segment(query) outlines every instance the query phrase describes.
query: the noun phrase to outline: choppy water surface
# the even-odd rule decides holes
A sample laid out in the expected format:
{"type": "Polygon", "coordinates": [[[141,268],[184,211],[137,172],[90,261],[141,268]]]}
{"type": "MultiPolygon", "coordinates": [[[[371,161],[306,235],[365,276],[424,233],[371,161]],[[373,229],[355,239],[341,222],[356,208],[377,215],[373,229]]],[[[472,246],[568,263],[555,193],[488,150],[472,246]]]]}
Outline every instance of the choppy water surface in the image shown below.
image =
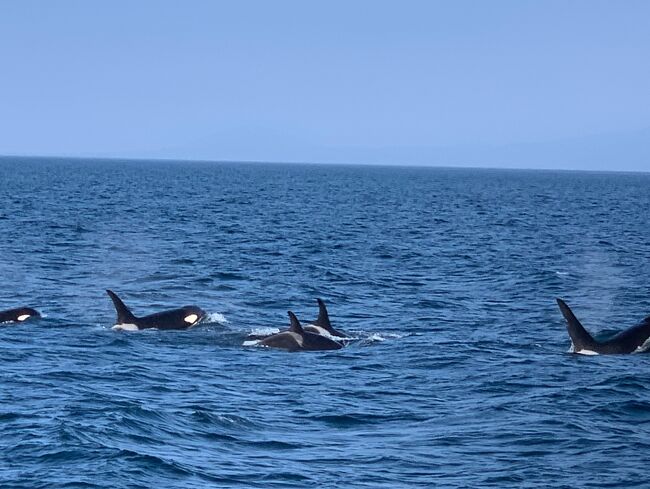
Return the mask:
{"type": "Polygon", "coordinates": [[[650,313],[650,174],[630,174],[277,165],[2,159],[0,169],[0,309],[26,304],[40,309],[47,317],[22,325],[0,325],[0,479],[6,488],[227,487],[647,487],[647,451],[650,446],[650,355],[583,357],[567,354],[570,342],[553,298],[563,296],[590,330],[603,334],[628,326],[650,313]],[[326,300],[334,326],[359,338],[341,351],[293,354],[241,346],[249,332],[286,326],[288,308],[307,321],[317,314],[316,296],[326,300]],[[114,288],[137,315],[194,303],[210,312],[211,321],[186,332],[117,332],[110,329],[116,316],[105,289],[114,288]]]}

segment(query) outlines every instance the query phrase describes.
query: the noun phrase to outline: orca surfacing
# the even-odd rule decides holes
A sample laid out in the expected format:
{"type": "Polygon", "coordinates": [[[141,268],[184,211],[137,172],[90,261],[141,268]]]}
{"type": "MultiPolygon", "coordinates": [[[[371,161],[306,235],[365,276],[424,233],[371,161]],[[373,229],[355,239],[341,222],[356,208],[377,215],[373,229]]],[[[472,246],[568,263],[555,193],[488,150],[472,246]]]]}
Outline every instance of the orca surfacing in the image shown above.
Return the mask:
{"type": "Polygon", "coordinates": [[[650,346],[650,316],[646,317],[640,323],[625,330],[604,341],[597,341],[591,335],[582,325],[565,302],[558,298],[557,303],[567,323],[567,329],[573,345],[573,352],[585,355],[612,354],[623,354],[638,353],[647,351],[650,346]]]}
{"type": "MultiPolygon", "coordinates": [[[[330,321],[326,305],[322,299],[317,298],[319,309],[318,318],[302,326],[303,331],[327,337],[336,341],[342,341],[349,340],[348,335],[333,328],[330,321]]],[[[247,338],[249,340],[262,340],[273,335],[274,334],[263,334],[259,335],[255,334],[249,334],[247,338]]],[[[281,332],[285,332],[289,330],[279,331],[281,332]]]]}
{"type": "Polygon", "coordinates": [[[326,306],[323,300],[317,297],[317,301],[319,306],[319,313],[318,318],[302,328],[306,331],[326,336],[341,338],[346,338],[347,335],[333,328],[331,324],[326,306]]]}
{"type": "Polygon", "coordinates": [[[23,307],[2,311],[0,311],[0,323],[17,322],[22,322],[26,321],[31,318],[36,318],[40,317],[39,312],[32,308],[27,307],[23,307]]]}
{"type": "Polygon", "coordinates": [[[206,317],[206,313],[200,308],[196,306],[185,306],[177,309],[156,313],[139,318],[133,315],[127,307],[113,291],[107,290],[108,295],[112,300],[117,313],[117,320],[113,328],[119,330],[140,330],[144,329],[179,330],[187,329],[193,327],[206,317]]]}
{"type": "Polygon", "coordinates": [[[342,345],[326,336],[321,335],[305,331],[297,318],[293,312],[288,312],[291,324],[289,330],[272,335],[260,341],[258,345],[262,346],[286,350],[290,352],[301,351],[313,351],[336,350],[341,349],[342,345]]]}

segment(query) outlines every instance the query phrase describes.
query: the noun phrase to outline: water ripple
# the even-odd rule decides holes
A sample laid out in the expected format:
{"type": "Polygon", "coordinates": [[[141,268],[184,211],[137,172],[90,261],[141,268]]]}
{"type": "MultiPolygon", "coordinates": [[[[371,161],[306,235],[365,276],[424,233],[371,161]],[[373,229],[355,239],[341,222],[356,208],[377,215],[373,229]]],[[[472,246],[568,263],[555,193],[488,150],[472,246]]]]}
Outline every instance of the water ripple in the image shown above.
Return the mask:
{"type": "Polygon", "coordinates": [[[20,325],[0,325],[0,478],[4,488],[284,487],[646,487],[645,452],[650,446],[648,355],[585,358],[567,354],[570,342],[553,298],[566,297],[589,329],[602,336],[628,326],[650,313],[650,245],[646,232],[650,203],[648,175],[584,173],[156,162],[0,160],[0,176],[31,192],[19,195],[0,185],[0,304],[36,304],[47,317],[20,325]],[[241,346],[250,332],[286,329],[288,309],[305,321],[317,317],[316,296],[327,302],[333,324],[355,338],[337,352],[289,354],[241,346]],[[210,312],[210,320],[186,332],[145,331],[132,334],[111,331],[116,315],[104,289],[118,288],[134,311],[142,314],[193,303],[210,312]]]}

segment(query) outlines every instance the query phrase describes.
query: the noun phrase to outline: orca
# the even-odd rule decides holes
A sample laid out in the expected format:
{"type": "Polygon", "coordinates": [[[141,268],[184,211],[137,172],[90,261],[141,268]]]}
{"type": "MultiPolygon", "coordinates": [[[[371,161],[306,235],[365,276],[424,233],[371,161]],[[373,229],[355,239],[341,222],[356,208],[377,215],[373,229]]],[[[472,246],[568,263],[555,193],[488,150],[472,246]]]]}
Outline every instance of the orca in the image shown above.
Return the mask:
{"type": "Polygon", "coordinates": [[[347,338],[348,335],[333,328],[331,324],[326,306],[323,300],[317,297],[317,301],[319,306],[319,313],[318,318],[302,328],[306,331],[324,336],[342,338],[347,338]]]}
{"type": "Polygon", "coordinates": [[[131,313],[131,312],[118,296],[112,290],[105,290],[112,300],[117,313],[117,322],[112,328],[118,330],[127,330],[132,331],[145,329],[176,330],[188,329],[196,325],[206,317],[206,313],[200,308],[196,306],[185,306],[177,309],[161,312],[138,318],[131,313]]]}
{"type": "MultiPolygon", "coordinates": [[[[303,326],[303,329],[308,332],[320,335],[337,340],[341,339],[342,340],[348,339],[348,335],[333,328],[331,324],[326,306],[323,300],[317,297],[319,308],[318,318],[303,326]]],[[[261,340],[273,335],[271,334],[250,334],[246,337],[248,341],[255,340],[261,340]]]]}
{"type": "Polygon", "coordinates": [[[557,298],[558,305],[567,323],[567,329],[572,342],[572,347],[573,353],[587,355],[610,354],[625,354],[645,352],[650,346],[650,316],[646,317],[640,323],[625,330],[604,341],[595,340],[591,335],[582,325],[565,302],[561,299],[557,298]]]}
{"type": "Polygon", "coordinates": [[[26,307],[17,308],[3,311],[0,311],[0,323],[15,322],[23,322],[31,318],[37,318],[41,316],[38,311],[32,308],[26,307]]]}
{"type": "Polygon", "coordinates": [[[312,351],[337,350],[343,348],[341,344],[328,337],[305,331],[297,318],[293,312],[289,311],[288,313],[290,320],[290,326],[289,330],[272,335],[260,341],[257,345],[273,348],[282,349],[290,352],[301,351],[312,351]]]}

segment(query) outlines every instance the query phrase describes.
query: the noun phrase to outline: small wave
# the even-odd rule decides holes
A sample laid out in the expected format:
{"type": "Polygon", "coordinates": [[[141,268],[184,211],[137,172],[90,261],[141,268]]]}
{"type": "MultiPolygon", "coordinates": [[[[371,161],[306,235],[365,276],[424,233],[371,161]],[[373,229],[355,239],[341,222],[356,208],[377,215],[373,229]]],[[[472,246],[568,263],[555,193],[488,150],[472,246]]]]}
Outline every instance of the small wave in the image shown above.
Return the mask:
{"type": "Polygon", "coordinates": [[[389,339],[400,339],[408,336],[408,334],[386,333],[373,333],[366,337],[363,341],[372,343],[377,342],[381,342],[385,341],[389,339]]]}
{"type": "Polygon", "coordinates": [[[242,346],[249,347],[254,346],[258,346],[261,340],[257,339],[253,340],[245,340],[242,344],[242,346]]]}
{"type": "Polygon", "coordinates": [[[248,419],[244,417],[231,414],[220,414],[211,412],[202,408],[197,408],[192,411],[191,415],[197,422],[211,426],[215,425],[219,425],[230,428],[233,427],[237,428],[250,427],[255,427],[256,425],[248,419]]]}
{"type": "Polygon", "coordinates": [[[223,442],[235,442],[233,443],[240,442],[238,438],[232,435],[223,434],[221,433],[210,432],[208,433],[202,434],[203,437],[209,440],[223,442]]]}
{"type": "MultiPolygon", "coordinates": [[[[278,481],[284,485],[288,484],[288,481],[296,481],[301,482],[306,481],[310,481],[312,482],[311,486],[316,485],[311,477],[302,473],[294,472],[272,472],[264,475],[261,478],[262,481],[278,481]]],[[[277,484],[273,484],[274,486],[277,484]]]]}
{"type": "Polygon", "coordinates": [[[229,324],[228,320],[223,314],[218,312],[213,312],[215,313],[208,313],[206,317],[203,322],[206,323],[210,323],[229,324]]]}
{"type": "Polygon", "coordinates": [[[253,447],[271,450],[290,450],[299,449],[304,447],[304,445],[297,443],[290,443],[282,441],[274,440],[250,441],[240,441],[239,442],[253,447]]]}
{"type": "Polygon", "coordinates": [[[175,461],[166,459],[160,456],[145,453],[141,453],[128,448],[123,448],[113,455],[114,459],[124,460],[129,463],[137,464],[148,470],[164,470],[171,474],[184,476],[192,474],[190,470],[181,464],[175,461]]]}
{"type": "Polygon", "coordinates": [[[353,414],[329,415],[313,416],[311,419],[322,422],[329,425],[343,428],[361,425],[374,424],[383,422],[391,418],[385,416],[373,414],[366,414],[357,413],[353,414]]]}
{"type": "Polygon", "coordinates": [[[219,272],[214,275],[214,276],[220,280],[233,281],[243,280],[247,280],[248,278],[246,275],[238,273],[232,272],[219,272]]]}
{"type": "Polygon", "coordinates": [[[37,457],[40,461],[45,462],[60,462],[78,459],[79,457],[83,457],[86,453],[82,450],[72,449],[61,449],[63,450],[58,450],[47,452],[37,457]]]}
{"type": "Polygon", "coordinates": [[[0,413],[0,421],[5,422],[7,422],[22,418],[24,416],[20,414],[12,412],[7,412],[9,413],[0,413]]]}

